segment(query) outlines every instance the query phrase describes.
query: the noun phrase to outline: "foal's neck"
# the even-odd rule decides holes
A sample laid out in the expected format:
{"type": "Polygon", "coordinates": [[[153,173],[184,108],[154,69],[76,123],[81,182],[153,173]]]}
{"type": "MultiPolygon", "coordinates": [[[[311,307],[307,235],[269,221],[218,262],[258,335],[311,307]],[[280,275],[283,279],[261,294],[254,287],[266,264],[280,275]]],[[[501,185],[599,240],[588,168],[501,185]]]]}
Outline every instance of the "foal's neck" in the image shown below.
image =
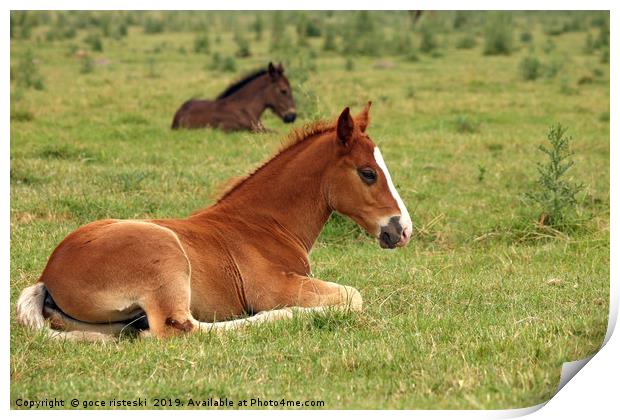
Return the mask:
{"type": "Polygon", "coordinates": [[[222,99],[222,101],[231,102],[239,102],[243,104],[243,109],[257,119],[259,119],[268,106],[263,91],[269,82],[266,76],[261,76],[247,84],[237,91],[222,99]]]}
{"type": "Polygon", "coordinates": [[[323,174],[329,163],[325,157],[330,155],[330,142],[323,135],[303,140],[286,149],[238,185],[211,209],[217,211],[218,207],[228,214],[232,214],[249,223],[259,225],[274,232],[281,232],[301,245],[307,253],[311,249],[332,211],[328,204],[322,185],[323,174]]]}

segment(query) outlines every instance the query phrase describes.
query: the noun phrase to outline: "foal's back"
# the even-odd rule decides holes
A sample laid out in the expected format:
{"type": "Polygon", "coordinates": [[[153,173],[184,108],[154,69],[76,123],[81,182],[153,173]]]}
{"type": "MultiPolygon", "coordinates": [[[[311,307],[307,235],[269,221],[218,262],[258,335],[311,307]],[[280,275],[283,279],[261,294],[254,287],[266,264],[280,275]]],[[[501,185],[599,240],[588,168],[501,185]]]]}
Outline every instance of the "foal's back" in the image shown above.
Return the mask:
{"type": "Polygon", "coordinates": [[[236,104],[231,102],[220,100],[215,101],[207,100],[190,100],[183,104],[174,117],[171,129],[175,129],[183,127],[188,128],[203,128],[205,127],[218,128],[225,131],[232,131],[246,129],[250,123],[243,109],[236,104]]]}
{"type": "Polygon", "coordinates": [[[173,129],[177,129],[183,127],[204,127],[209,125],[209,116],[215,108],[213,101],[207,100],[190,99],[184,103],[175,114],[173,120],[171,127],[173,129]]]}

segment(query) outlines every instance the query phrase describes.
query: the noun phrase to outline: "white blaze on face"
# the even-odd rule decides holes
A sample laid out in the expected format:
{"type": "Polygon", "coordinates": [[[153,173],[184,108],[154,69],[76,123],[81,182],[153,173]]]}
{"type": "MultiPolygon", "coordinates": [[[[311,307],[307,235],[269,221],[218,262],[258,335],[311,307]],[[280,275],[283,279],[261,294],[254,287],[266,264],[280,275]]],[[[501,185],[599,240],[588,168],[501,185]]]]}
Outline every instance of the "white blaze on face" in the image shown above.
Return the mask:
{"type": "Polygon", "coordinates": [[[390,174],[380,151],[378,147],[374,147],[374,157],[377,164],[383,172],[386,178],[388,186],[393,197],[397,203],[401,213],[400,222],[404,232],[407,238],[409,238],[411,234],[412,230],[412,223],[407,209],[395,187],[392,181],[390,174]]]}

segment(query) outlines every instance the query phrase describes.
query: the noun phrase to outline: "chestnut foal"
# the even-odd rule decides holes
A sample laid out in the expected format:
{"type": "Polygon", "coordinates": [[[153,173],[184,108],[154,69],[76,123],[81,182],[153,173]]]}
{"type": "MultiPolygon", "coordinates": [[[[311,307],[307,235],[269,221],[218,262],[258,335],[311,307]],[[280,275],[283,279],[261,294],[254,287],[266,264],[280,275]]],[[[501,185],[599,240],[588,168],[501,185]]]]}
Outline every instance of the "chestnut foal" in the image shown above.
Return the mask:
{"type": "Polygon", "coordinates": [[[334,124],[319,122],[293,133],[287,146],[248,176],[236,183],[212,206],[183,219],[133,220],[101,220],[86,225],[69,234],[53,252],[38,282],[23,291],[17,303],[17,319],[22,325],[46,331],[52,337],[82,340],[105,340],[117,335],[133,321],[146,314],[150,336],[165,337],[180,333],[238,328],[248,324],[293,317],[293,310],[302,312],[321,311],[328,307],[358,311],[362,310],[362,298],[355,288],[312,278],[308,254],[333,210],[350,217],[378,240],[382,248],[406,246],[412,233],[411,219],[393,184],[381,153],[366,133],[370,103],[353,119],[347,106],[334,124]]]}

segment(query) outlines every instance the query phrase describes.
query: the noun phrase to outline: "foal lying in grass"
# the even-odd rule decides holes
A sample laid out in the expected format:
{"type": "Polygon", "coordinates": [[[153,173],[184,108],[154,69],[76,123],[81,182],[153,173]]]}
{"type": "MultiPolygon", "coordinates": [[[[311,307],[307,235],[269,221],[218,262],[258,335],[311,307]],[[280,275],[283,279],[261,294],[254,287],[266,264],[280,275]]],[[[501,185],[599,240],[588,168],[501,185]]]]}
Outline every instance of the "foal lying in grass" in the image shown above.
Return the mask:
{"type": "Polygon", "coordinates": [[[303,312],[322,311],[329,307],[339,310],[362,311],[362,298],[355,288],[312,278],[308,254],[331,213],[336,211],[351,218],[378,240],[382,248],[404,247],[409,241],[413,227],[407,209],[395,189],[380,151],[366,133],[369,122],[370,103],[354,118],[344,109],[335,123],[319,122],[293,133],[287,146],[252,173],[232,186],[214,205],[183,219],[133,220],[100,220],[81,227],[67,236],[53,252],[38,282],[23,291],[17,303],[17,319],[22,325],[45,330],[51,337],[82,340],[103,340],[118,336],[127,325],[146,315],[149,336],[161,337],[202,331],[235,329],[249,324],[293,317],[293,308],[303,312]]]}
{"type": "Polygon", "coordinates": [[[269,62],[268,68],[257,71],[231,85],[214,100],[203,100],[191,99],[182,104],[175,114],[172,123],[172,129],[185,128],[197,128],[212,127],[227,131],[247,130],[257,132],[269,131],[261,123],[261,116],[266,109],[270,109],[286,123],[293,123],[296,118],[296,112],[292,89],[281,64],[276,66],[269,62]]]}

